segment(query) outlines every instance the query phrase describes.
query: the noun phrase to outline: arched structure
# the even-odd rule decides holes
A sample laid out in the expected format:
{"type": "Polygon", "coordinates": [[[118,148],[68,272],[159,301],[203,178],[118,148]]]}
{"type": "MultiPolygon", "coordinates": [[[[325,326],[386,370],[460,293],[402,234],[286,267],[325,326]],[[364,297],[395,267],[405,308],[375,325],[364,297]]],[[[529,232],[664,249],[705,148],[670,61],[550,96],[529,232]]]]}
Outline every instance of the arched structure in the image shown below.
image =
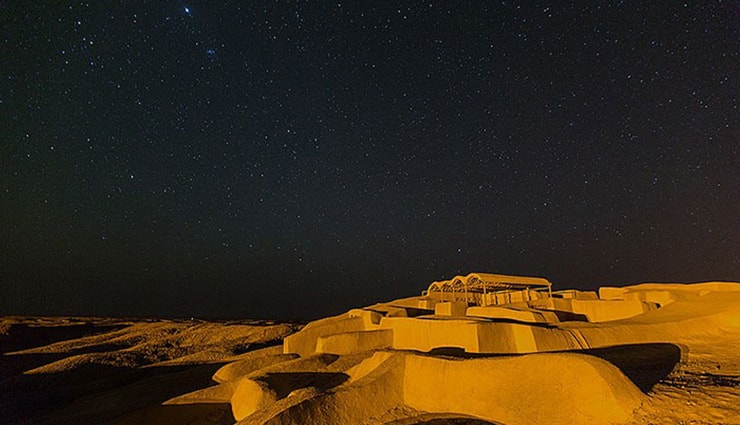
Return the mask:
{"type": "Polygon", "coordinates": [[[509,303],[517,301],[525,301],[535,298],[539,298],[541,293],[546,291],[549,298],[552,293],[551,284],[547,279],[535,277],[529,277],[482,273],[471,273],[466,276],[456,276],[449,280],[432,282],[423,295],[439,298],[439,301],[462,301],[472,304],[481,306],[485,305],[509,303]]]}

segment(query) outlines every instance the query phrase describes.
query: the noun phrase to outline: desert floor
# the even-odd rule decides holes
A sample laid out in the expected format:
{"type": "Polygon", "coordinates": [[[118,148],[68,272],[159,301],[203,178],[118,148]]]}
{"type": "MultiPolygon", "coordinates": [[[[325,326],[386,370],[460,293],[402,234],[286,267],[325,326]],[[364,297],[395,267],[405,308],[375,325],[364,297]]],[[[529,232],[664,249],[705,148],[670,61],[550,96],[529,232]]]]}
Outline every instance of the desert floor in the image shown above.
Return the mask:
{"type": "Polygon", "coordinates": [[[144,422],[192,424],[231,424],[235,422],[228,404],[211,404],[199,406],[161,406],[162,402],[179,395],[212,385],[211,377],[220,367],[254,350],[279,346],[283,338],[299,329],[299,325],[258,321],[209,322],[196,320],[150,320],[65,317],[3,317],[0,324],[0,424],[99,424],[119,422],[136,423],[144,411],[149,417],[144,422]]]}

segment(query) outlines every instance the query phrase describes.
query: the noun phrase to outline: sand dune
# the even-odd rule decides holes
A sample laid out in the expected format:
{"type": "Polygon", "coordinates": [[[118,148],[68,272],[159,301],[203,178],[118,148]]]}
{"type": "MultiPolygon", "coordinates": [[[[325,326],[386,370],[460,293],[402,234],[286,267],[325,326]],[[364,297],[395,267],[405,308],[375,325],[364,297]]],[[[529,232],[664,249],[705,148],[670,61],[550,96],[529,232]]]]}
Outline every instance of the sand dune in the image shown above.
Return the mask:
{"type": "Polygon", "coordinates": [[[189,406],[176,409],[160,406],[162,402],[186,392],[209,386],[214,373],[223,365],[253,355],[248,351],[273,346],[265,350],[281,353],[282,338],[298,329],[297,325],[254,322],[213,323],[197,321],[147,320],[126,320],[95,318],[34,318],[4,317],[0,326],[2,333],[0,344],[3,354],[0,360],[0,423],[19,424],[74,423],[87,424],[108,423],[142,409],[132,417],[141,418],[144,413],[156,419],[129,423],[234,423],[229,405],[205,409],[189,406]],[[215,416],[216,420],[179,421],[175,418],[199,417],[201,410],[206,417],[215,416]]]}
{"type": "Polygon", "coordinates": [[[69,423],[92,424],[508,424],[740,424],[740,283],[713,282],[698,284],[643,284],[620,288],[602,287],[598,293],[559,291],[550,294],[525,292],[478,296],[476,305],[467,292],[429,293],[357,309],[305,325],[261,322],[216,323],[199,321],[5,317],[0,324],[2,348],[0,384],[0,416],[5,423],[32,424],[69,423]]]}

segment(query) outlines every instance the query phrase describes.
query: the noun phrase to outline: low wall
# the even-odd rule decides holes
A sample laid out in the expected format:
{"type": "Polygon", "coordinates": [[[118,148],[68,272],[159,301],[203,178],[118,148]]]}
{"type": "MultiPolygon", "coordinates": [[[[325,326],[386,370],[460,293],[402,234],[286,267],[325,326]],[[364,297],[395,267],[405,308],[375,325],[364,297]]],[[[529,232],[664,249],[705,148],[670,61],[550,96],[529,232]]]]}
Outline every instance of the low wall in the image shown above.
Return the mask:
{"type": "Polygon", "coordinates": [[[393,342],[393,331],[389,329],[384,329],[380,330],[376,330],[349,332],[323,336],[318,339],[317,344],[316,351],[320,353],[325,353],[342,355],[371,350],[379,350],[391,347],[393,342]]]}
{"type": "Polygon", "coordinates": [[[638,299],[625,300],[619,299],[600,300],[582,299],[567,299],[549,298],[551,299],[534,300],[529,302],[529,306],[533,308],[548,310],[561,311],[584,315],[589,322],[603,322],[624,319],[636,316],[657,308],[654,304],[644,302],[638,299]]]}
{"type": "Polygon", "coordinates": [[[393,331],[393,348],[398,349],[418,350],[427,352],[435,348],[444,347],[455,347],[464,349],[469,352],[478,352],[477,321],[466,319],[434,319],[385,317],[381,320],[380,328],[393,331]]]}
{"type": "Polygon", "coordinates": [[[556,323],[559,321],[556,315],[551,312],[530,310],[496,306],[488,306],[484,307],[469,307],[466,315],[475,317],[507,319],[530,323],[556,323]]]}
{"type": "Polygon", "coordinates": [[[392,349],[415,350],[428,352],[436,348],[460,348],[470,353],[497,353],[501,354],[530,353],[546,351],[555,351],[585,348],[579,338],[569,330],[552,327],[533,326],[523,323],[500,322],[459,319],[384,318],[381,322],[381,329],[391,330],[393,334],[392,349]]]}
{"type": "Polygon", "coordinates": [[[444,302],[439,302],[434,305],[434,315],[453,316],[465,316],[468,308],[467,302],[461,301],[457,301],[451,302],[448,301],[444,302]]]}
{"type": "Polygon", "coordinates": [[[318,322],[314,322],[304,328],[300,331],[285,338],[283,348],[284,354],[296,353],[303,357],[308,356],[316,352],[318,338],[326,335],[365,330],[365,318],[361,317],[351,317],[347,315],[342,316],[335,317],[318,322]]]}

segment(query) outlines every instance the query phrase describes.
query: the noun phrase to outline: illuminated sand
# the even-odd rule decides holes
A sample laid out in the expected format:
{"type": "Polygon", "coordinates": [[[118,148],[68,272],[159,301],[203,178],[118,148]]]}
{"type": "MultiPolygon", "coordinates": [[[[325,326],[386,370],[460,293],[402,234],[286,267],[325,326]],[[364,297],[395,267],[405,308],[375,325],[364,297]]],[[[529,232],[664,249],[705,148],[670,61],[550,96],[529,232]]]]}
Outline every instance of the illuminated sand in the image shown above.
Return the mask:
{"type": "MultiPolygon", "coordinates": [[[[4,362],[15,357],[51,356],[51,360],[20,375],[4,377],[0,389],[8,391],[25,378],[76,372],[64,385],[74,388],[86,373],[124,367],[142,375],[133,382],[123,382],[78,398],[74,392],[58,408],[39,416],[21,414],[24,406],[11,406],[10,413],[18,412],[31,423],[278,424],[437,424],[447,423],[548,424],[740,423],[740,283],[711,282],[698,284],[644,284],[621,288],[602,288],[596,293],[572,291],[519,291],[474,293],[474,286],[435,292],[353,310],[341,315],[312,322],[296,333],[290,324],[227,324],[168,322],[99,324],[120,327],[96,336],[72,339],[4,356],[4,362]],[[284,344],[266,347],[285,337],[284,344]]],[[[9,330],[23,320],[9,318],[2,323],[9,330]]],[[[33,403],[31,395],[20,402],[33,403]]]]}

